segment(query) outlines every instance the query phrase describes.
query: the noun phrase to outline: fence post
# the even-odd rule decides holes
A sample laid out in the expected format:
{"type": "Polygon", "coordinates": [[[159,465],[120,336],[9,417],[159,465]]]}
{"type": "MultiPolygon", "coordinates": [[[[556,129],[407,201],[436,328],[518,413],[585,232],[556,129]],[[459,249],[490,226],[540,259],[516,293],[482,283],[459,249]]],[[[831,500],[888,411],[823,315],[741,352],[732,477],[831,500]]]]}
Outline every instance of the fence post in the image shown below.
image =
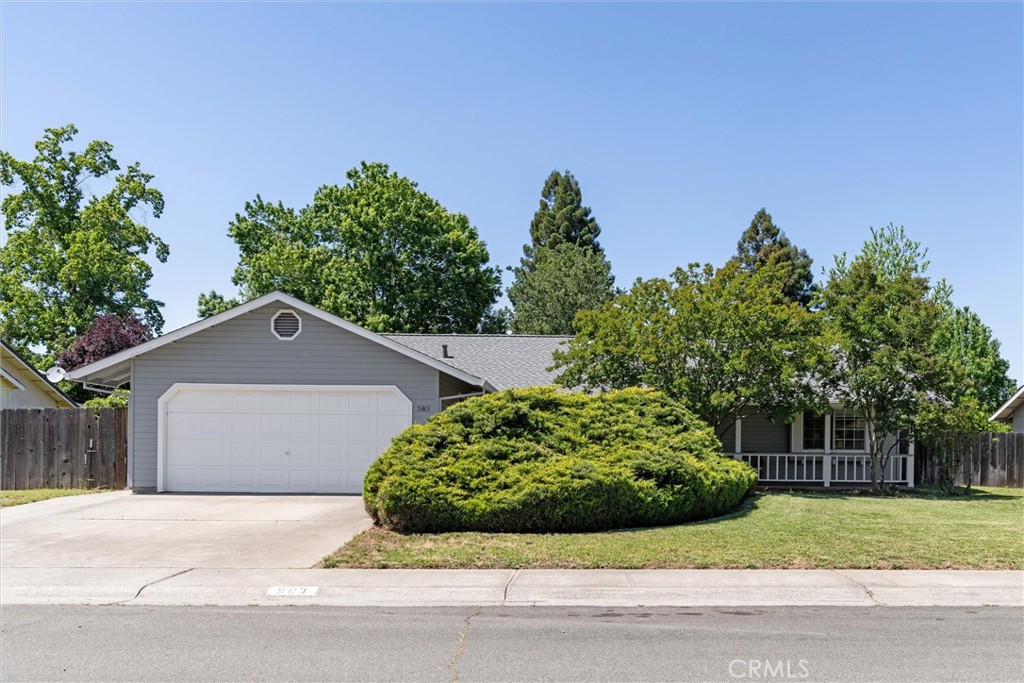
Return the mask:
{"type": "Polygon", "coordinates": [[[831,483],[832,455],[827,453],[822,456],[823,468],[823,483],[824,487],[830,487],[831,483]]]}

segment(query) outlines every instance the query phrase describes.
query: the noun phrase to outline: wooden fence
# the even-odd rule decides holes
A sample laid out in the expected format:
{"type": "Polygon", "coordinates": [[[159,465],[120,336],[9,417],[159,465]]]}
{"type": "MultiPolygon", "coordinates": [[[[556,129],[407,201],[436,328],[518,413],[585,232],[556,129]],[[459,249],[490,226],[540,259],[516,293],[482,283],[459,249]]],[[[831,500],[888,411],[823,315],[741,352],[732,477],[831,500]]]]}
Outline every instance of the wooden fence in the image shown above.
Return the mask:
{"type": "Polygon", "coordinates": [[[79,409],[7,409],[0,411],[0,490],[22,490],[36,488],[91,488],[104,487],[118,489],[126,487],[127,455],[127,408],[79,409]]]}
{"type": "MultiPolygon", "coordinates": [[[[1024,487],[1024,433],[1002,433],[985,432],[974,435],[962,455],[962,465],[958,483],[964,485],[969,482],[973,485],[1004,487],[1024,487]]],[[[925,484],[938,483],[938,473],[935,459],[927,448],[918,443],[916,447],[917,456],[916,460],[918,477],[918,483],[925,484]]]]}

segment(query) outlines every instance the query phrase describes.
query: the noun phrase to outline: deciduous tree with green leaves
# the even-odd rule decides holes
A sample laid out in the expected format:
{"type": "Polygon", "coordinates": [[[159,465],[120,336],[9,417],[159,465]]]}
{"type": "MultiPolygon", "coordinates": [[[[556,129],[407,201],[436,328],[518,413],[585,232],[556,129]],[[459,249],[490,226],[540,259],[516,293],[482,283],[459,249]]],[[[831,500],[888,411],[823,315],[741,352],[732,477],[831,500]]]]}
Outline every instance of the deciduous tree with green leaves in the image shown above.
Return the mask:
{"type": "Polygon", "coordinates": [[[941,319],[941,310],[933,295],[927,271],[926,252],[919,243],[908,238],[903,228],[891,224],[881,229],[872,229],[872,235],[852,261],[844,254],[837,257],[820,298],[823,327],[831,354],[826,384],[832,396],[849,409],[859,412],[867,426],[867,443],[872,465],[872,487],[877,491],[885,488],[887,467],[897,443],[885,435],[913,429],[921,397],[934,393],[942,379],[942,369],[933,352],[932,342],[941,319]]]}
{"type": "MultiPolygon", "coordinates": [[[[240,300],[248,300],[277,289],[376,332],[474,332],[499,320],[492,307],[500,292],[499,270],[488,265],[489,255],[485,245],[465,215],[448,211],[436,200],[418,189],[416,183],[391,171],[385,163],[363,163],[347,173],[348,182],[344,186],[329,185],[319,188],[310,204],[297,211],[256,197],[233,220],[228,232],[238,245],[241,255],[232,280],[240,289],[240,300]]],[[[212,291],[199,297],[199,314],[206,316],[238,303],[212,291]]]]}
{"type": "Polygon", "coordinates": [[[630,291],[622,293],[596,311],[584,311],[576,318],[577,334],[565,352],[555,352],[555,366],[563,371],[556,380],[565,386],[596,390],[641,386],[659,389],[687,404],[722,436],[735,421],[759,411],[775,419],[788,419],[804,409],[819,406],[810,381],[818,364],[819,349],[813,314],[783,293],[788,271],[783,264],[769,264],[752,272],[745,271],[733,260],[720,269],[694,264],[687,269],[677,269],[671,279],[638,280],[630,291]]]}
{"type": "Polygon", "coordinates": [[[137,162],[122,171],[108,142],[93,140],[80,151],[68,149],[78,131],[74,125],[46,130],[35,146],[37,155],[30,161],[19,160],[6,151],[0,151],[0,185],[15,189],[3,198],[2,209],[8,241],[0,249],[0,335],[36,362],[44,365],[82,334],[100,315],[136,316],[158,334],[162,327],[161,303],[147,294],[153,268],[145,257],[151,251],[157,261],[166,262],[170,248],[146,226],[146,216],[159,217],[164,209],[163,195],[149,184],[153,176],[142,171],[137,162]],[[87,191],[91,180],[109,188],[94,195],[87,191]]]}
{"type": "Polygon", "coordinates": [[[786,263],[789,267],[789,272],[785,282],[784,291],[789,298],[806,306],[810,306],[815,288],[813,283],[812,260],[805,250],[797,248],[779,227],[774,224],[772,216],[762,207],[755,214],[749,226],[743,233],[737,244],[737,254],[733,257],[745,271],[752,271],[771,263],[786,263]]]}
{"type": "Polygon", "coordinates": [[[598,308],[612,297],[614,281],[610,264],[599,251],[583,249],[573,244],[561,243],[554,247],[539,247],[534,250],[534,271],[515,268],[516,278],[507,295],[513,306],[512,331],[519,334],[561,335],[572,334],[574,318],[579,311],[598,308]]]}

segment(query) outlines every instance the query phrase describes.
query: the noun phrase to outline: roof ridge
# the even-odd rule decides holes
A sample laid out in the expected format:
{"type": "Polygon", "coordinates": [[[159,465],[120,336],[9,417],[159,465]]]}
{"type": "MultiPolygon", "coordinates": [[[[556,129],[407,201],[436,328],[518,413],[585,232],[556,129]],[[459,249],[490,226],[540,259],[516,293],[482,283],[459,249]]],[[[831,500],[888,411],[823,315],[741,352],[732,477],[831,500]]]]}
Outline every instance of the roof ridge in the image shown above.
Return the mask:
{"type": "Polygon", "coordinates": [[[573,335],[549,335],[527,334],[502,334],[486,333],[482,334],[474,333],[379,333],[383,336],[391,337],[394,336],[417,337],[453,337],[476,338],[540,338],[563,339],[572,339],[573,335]]]}

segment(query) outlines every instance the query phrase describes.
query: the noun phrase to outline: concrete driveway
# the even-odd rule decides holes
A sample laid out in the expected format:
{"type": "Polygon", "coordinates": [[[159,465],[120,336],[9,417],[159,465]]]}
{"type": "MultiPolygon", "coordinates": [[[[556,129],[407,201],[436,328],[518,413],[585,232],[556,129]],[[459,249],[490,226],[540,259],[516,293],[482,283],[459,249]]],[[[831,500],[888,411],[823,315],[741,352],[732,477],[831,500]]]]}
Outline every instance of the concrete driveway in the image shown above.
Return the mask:
{"type": "Polygon", "coordinates": [[[134,495],[126,491],[54,499],[0,510],[0,565],[3,569],[28,568],[309,568],[371,524],[360,496],[227,495],[177,494],[134,495]]]}

